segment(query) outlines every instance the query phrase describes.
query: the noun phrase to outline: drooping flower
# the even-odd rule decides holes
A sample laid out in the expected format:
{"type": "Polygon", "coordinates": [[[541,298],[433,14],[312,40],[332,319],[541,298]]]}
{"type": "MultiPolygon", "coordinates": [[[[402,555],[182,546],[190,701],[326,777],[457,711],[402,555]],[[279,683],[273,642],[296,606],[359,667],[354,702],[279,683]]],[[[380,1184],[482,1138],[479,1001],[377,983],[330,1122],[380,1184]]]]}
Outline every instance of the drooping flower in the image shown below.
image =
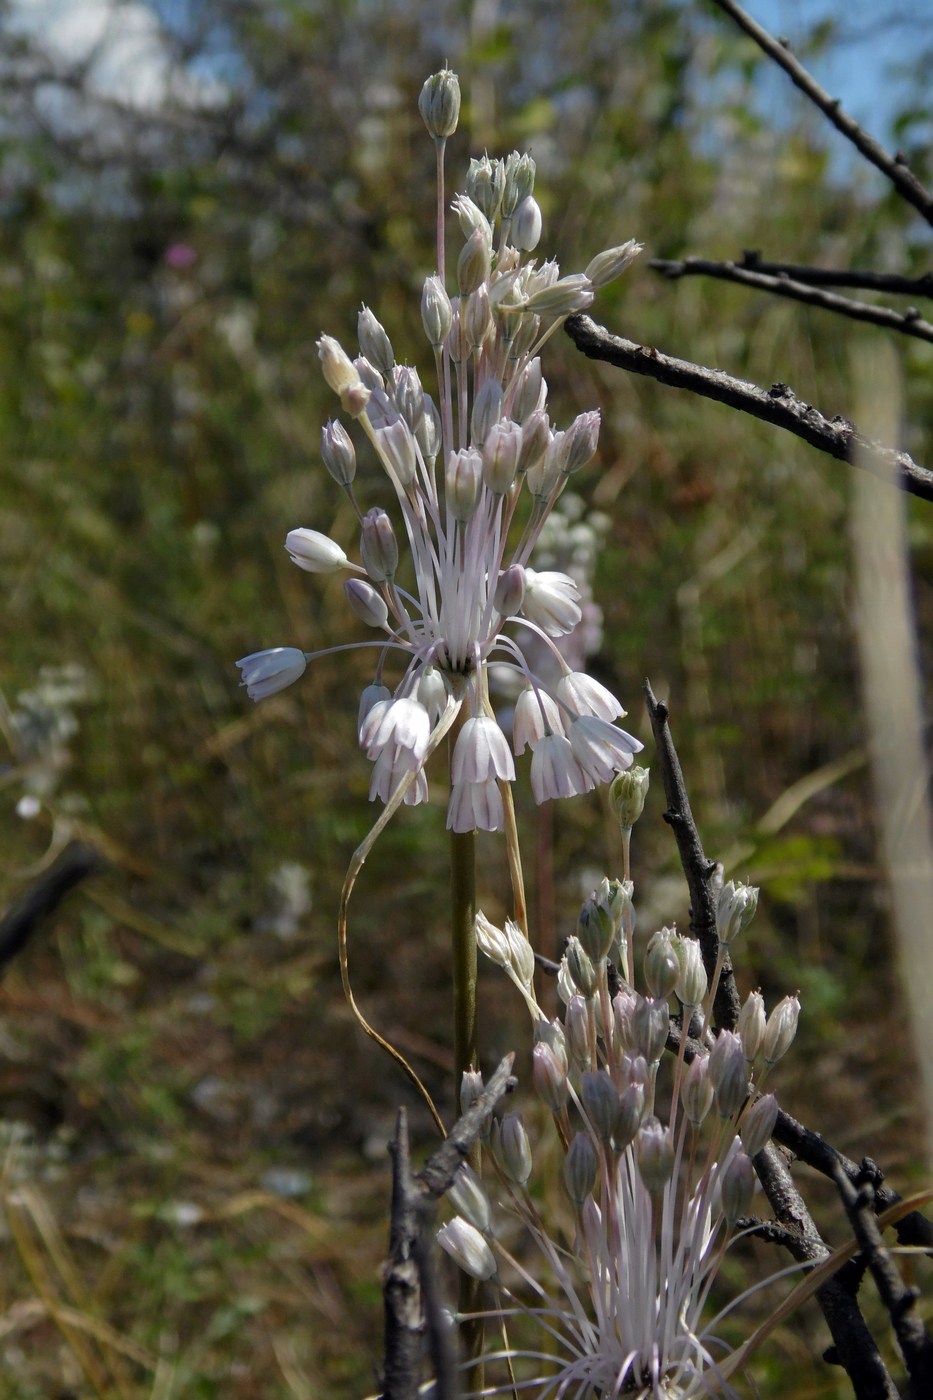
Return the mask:
{"type": "Polygon", "coordinates": [[[249,698],[256,701],[276,693],[290,685],[303,675],[307,664],[304,652],[292,647],[278,647],[251,654],[241,659],[236,663],[241,672],[241,684],[246,687],[249,698]]]}

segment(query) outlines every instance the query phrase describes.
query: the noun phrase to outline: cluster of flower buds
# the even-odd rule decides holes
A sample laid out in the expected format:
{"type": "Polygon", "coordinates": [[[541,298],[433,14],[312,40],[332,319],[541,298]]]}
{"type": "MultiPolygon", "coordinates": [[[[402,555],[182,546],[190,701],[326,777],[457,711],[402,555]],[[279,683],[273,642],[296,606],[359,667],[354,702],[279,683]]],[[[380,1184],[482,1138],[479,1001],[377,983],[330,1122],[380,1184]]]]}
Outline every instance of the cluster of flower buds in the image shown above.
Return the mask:
{"type": "MultiPolygon", "coordinates": [[[[392,485],[411,560],[403,564],[396,527],[381,506],[364,511],[358,499],[356,446],[343,422],[331,420],[323,430],[321,452],[327,470],[348,498],[360,527],[358,565],[335,540],[311,528],[294,529],[285,540],[291,560],[307,572],[349,571],[345,594],[358,621],[378,634],[376,675],[361,695],[359,743],[373,765],[370,799],[422,802],[429,796],[424,764],[460,706],[468,711],[454,747],[447,821],[453,831],[503,828],[502,784],[515,780],[514,756],[531,749],[531,783],[536,802],[583,793],[627,770],[642,744],[615,724],[625,711],[609,689],[564,659],[558,643],[582,622],[581,595],[574,578],[559,570],[533,568],[530,561],[549,514],[572,476],[593,461],[601,422],[598,411],[582,412],[563,430],[551,422],[539,349],[564,317],[589,305],[597,288],[623,272],[640,249],[632,240],[597,256],[582,273],[562,277],[557,263],[529,257],[541,235],[541,213],[534,198],[535,162],[514,152],[503,160],[473,160],[464,188],[451,205],[461,242],[453,296],[445,285],[445,223],[438,230],[438,273],[424,281],[420,315],[437,376],[436,398],[427,391],[416,368],[397,362],[390,336],[366,306],[358,318],[359,355],[352,359],[331,336],[318,341],[323,375],[392,485]],[[518,687],[510,745],[489,701],[489,663],[513,673],[518,687]],[[383,677],[393,652],[405,660],[403,675],[391,688],[383,677]],[[553,664],[553,674],[540,675],[529,642],[553,664]]],[[[297,679],[311,655],[290,647],[245,656],[238,664],[249,696],[259,700],[297,679]]],[[[426,82],[419,107],[440,152],[456,125],[460,97],[455,75],[444,71],[426,82]]]]}
{"type": "MultiPolygon", "coordinates": [[[[514,923],[499,931],[480,914],[477,927],[479,946],[521,989],[534,1023],[532,1071],[535,1090],[553,1118],[564,1152],[562,1179],[578,1225],[572,1249],[551,1239],[529,1194],[533,1148],[519,1114],[509,1114],[490,1134],[499,1179],[546,1261],[560,1297],[547,1296],[543,1309],[549,1334],[567,1347],[553,1393],[621,1394],[623,1390],[655,1395],[704,1393],[714,1387],[717,1363],[701,1318],[714,1273],[749,1209],[755,1186],[753,1160],[771,1140],[779,1110],[773,1094],[761,1092],[763,1080],[794,1039],[800,1007],[797,997],[787,997],[767,1016],[760,992],[749,995],[735,1028],[689,1042],[672,1020],[672,999],[679,1005],[681,1029],[714,998],[698,942],[664,926],[649,938],[643,955],[644,993],[626,981],[610,996],[609,954],[618,955],[631,914],[632,883],[605,879],[584,903],[557,975],[564,1017],[547,1021],[533,999],[531,949],[514,923]],[[675,1050],[672,1094],[666,1106],[659,1103],[659,1064],[667,1048],[675,1050]]],[[[458,1217],[442,1230],[439,1242],[464,1270],[481,1280],[494,1277],[501,1253],[488,1196],[478,1207],[471,1193],[483,1187],[466,1175],[451,1194],[458,1217]]],[[[758,891],[729,883],[719,899],[723,942],[745,929],[756,908],[758,891]]],[[[618,799],[637,802],[637,791],[618,799]]],[[[482,1087],[475,1076],[470,1097],[482,1087]]]]}

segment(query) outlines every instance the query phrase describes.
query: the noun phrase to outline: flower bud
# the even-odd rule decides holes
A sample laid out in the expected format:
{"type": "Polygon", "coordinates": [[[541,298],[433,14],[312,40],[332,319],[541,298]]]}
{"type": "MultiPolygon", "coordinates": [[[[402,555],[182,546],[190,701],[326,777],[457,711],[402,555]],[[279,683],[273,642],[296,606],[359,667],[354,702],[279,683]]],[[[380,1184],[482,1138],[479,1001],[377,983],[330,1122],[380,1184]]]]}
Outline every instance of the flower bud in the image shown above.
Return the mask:
{"type": "Polygon", "coordinates": [[[584,1072],[581,1081],[581,1100],[589,1123],[598,1138],[605,1143],[609,1142],[614,1132],[619,1112],[619,1095],[608,1074],[602,1070],[584,1072]]]}
{"type": "Polygon", "coordinates": [[[605,250],[594,257],[585,270],[585,274],[594,286],[598,288],[613,280],[624,271],[642,249],[642,245],[633,240],[628,240],[625,244],[605,250]]]}
{"type": "Polygon", "coordinates": [[[451,204],[451,210],[457,217],[464,240],[468,240],[475,231],[480,230],[484,233],[487,241],[491,247],[493,237],[491,225],[486,216],[476,203],[467,194],[457,194],[451,204]]]}
{"type": "Polygon", "coordinates": [[[717,929],[720,943],[728,945],[747,927],[756,912],[759,894],[759,889],[745,884],[728,881],[719,892],[716,917],[717,929]]]}
{"type": "Polygon", "coordinates": [[[400,416],[384,427],[376,429],[376,435],[385,459],[403,487],[409,485],[414,478],[417,464],[415,442],[408,423],[400,416]]]}
{"type": "Polygon", "coordinates": [[[589,1133],[582,1131],[576,1133],[570,1144],[563,1164],[563,1176],[568,1195],[575,1206],[580,1207],[591,1193],[595,1185],[598,1169],[598,1161],[597,1150],[589,1133]]]}
{"type": "Polygon", "coordinates": [[[415,431],[417,443],[427,464],[432,466],[442,446],[442,428],[440,416],[436,405],[429,394],[424,394],[424,413],[415,431]]]}
{"type": "Polygon", "coordinates": [[[622,1152],[634,1140],[643,1119],[646,1105],[646,1085],[638,1080],[633,1080],[624,1087],[619,1095],[618,1113],[614,1135],[616,1148],[622,1152]]]}
{"type": "Polygon", "coordinates": [[[339,395],[355,385],[362,383],[358,370],[337,341],[330,336],[322,335],[317,342],[319,355],[325,380],[330,388],[339,395]]]}
{"type": "Polygon", "coordinates": [[[358,315],[358,337],[361,352],[387,381],[395,365],[394,353],[387,333],[370,308],[363,306],[358,315]]]}
{"type": "Polygon", "coordinates": [[[733,1117],[742,1106],[747,1096],[747,1077],[744,1052],[740,1037],[733,1032],[724,1029],[718,1036],[709,1056],[709,1073],[714,1087],[718,1112],[723,1119],[733,1117]]]}
{"type": "Polygon", "coordinates": [[[464,1217],[473,1227],[484,1235],[489,1231],[491,1223],[491,1213],[489,1201],[480,1179],[468,1163],[463,1163],[457,1170],[452,1184],[448,1190],[448,1197],[460,1216],[464,1217]]]}
{"type": "Polygon", "coordinates": [[[542,217],[540,208],[536,200],[530,194],[520,201],[512,217],[511,240],[514,246],[524,251],[530,251],[537,247],[540,240],[542,229],[542,217]]]}
{"type": "Polygon", "coordinates": [[[386,704],[391,698],[391,693],[385,685],[375,682],[365,687],[361,694],[358,710],[357,730],[359,735],[366,718],[377,704],[386,704]]]}
{"type": "Polygon", "coordinates": [[[480,951],[498,966],[504,969],[510,962],[509,946],[504,931],[490,921],[480,909],[475,916],[475,934],[477,945],[480,951]]]}
{"type": "Polygon", "coordinates": [[[530,418],[533,413],[542,408],[546,399],[546,384],[543,378],[540,357],[536,357],[528,363],[517,377],[511,403],[511,413],[515,420],[523,424],[530,418]]]}
{"type": "Polygon", "coordinates": [[[639,1130],[636,1141],[637,1163],[642,1180],[649,1193],[656,1195],[662,1191],[670,1178],[674,1168],[674,1148],[670,1132],[656,1117],[650,1117],[644,1122],[639,1130]]]}
{"type": "Polygon", "coordinates": [[[573,274],[555,281],[550,285],[535,292],[526,299],[525,309],[536,314],[562,316],[586,309],[591,305],[594,296],[592,285],[585,274],[573,274]]]}
{"type": "Polygon", "coordinates": [[[670,1018],[669,1008],[666,1000],[639,997],[636,1003],[633,1019],[637,1048],[650,1065],[658,1062],[665,1047],[669,1030],[670,1018]]]}
{"type": "Polygon", "coordinates": [[[483,1281],[492,1277],[498,1271],[495,1258],[488,1243],[477,1229],[462,1217],[457,1216],[439,1229],[436,1236],[438,1244],[450,1255],[461,1269],[473,1278],[483,1281]]]}
{"type": "Polygon", "coordinates": [[[518,565],[513,565],[499,574],[493,598],[494,606],[502,617],[512,617],[520,611],[524,597],[524,570],[518,565]]]}
{"type": "Polygon", "coordinates": [[[499,1125],[498,1135],[494,1130],[494,1149],[501,1168],[507,1177],[518,1185],[525,1186],[530,1176],[532,1167],[532,1157],[529,1139],[520,1113],[514,1112],[504,1116],[499,1125]]]}
{"type": "Polygon", "coordinates": [[[471,518],[477,506],[482,480],[483,459],[480,452],[475,447],[451,453],[448,459],[445,484],[447,504],[455,520],[464,524],[471,518]]]}
{"type": "Polygon", "coordinates": [[[577,416],[566,431],[562,440],[560,461],[562,470],[565,475],[570,475],[588,464],[596,453],[600,424],[600,414],[597,409],[577,416]]]}
{"type": "Polygon", "coordinates": [[[400,414],[407,423],[413,434],[417,434],[418,429],[423,419],[425,411],[425,392],[416,369],[410,366],[396,366],[392,376],[396,403],[400,414]]]}
{"type": "MultiPolygon", "coordinates": [[[[697,939],[678,936],[674,944],[674,950],[679,962],[679,972],[675,987],[675,991],[686,1012],[691,1011],[702,1005],[708,989],[708,979],[703,960],[701,947],[697,939]]],[[[689,1016],[685,1016],[685,1025],[689,1025],[689,1016]]]]}
{"type": "Polygon", "coordinates": [[[795,1038],[801,1006],[798,998],[794,996],[784,998],[772,1011],[768,1018],[761,1047],[761,1053],[766,1065],[770,1066],[776,1063],[787,1051],[795,1038]]]}
{"type": "Polygon", "coordinates": [[[773,1134],[778,1115],[778,1104],[774,1094],[768,1094],[759,1098],[744,1114],[740,1126],[740,1135],[745,1150],[751,1158],[755,1157],[765,1146],[773,1134]]]}
{"type": "Polygon", "coordinates": [[[485,380],[474,401],[471,417],[471,435],[473,444],[480,446],[485,443],[486,438],[492,428],[502,417],[503,396],[501,386],[495,378],[491,376],[485,380]]]}
{"type": "Polygon", "coordinates": [[[352,578],[343,585],[349,604],[354,612],[366,625],[381,629],[386,628],[388,617],[388,608],[383,598],[371,584],[358,578],[352,578]]]}
{"type": "Polygon", "coordinates": [[[694,1128],[698,1129],[708,1114],[713,1102],[714,1091],[709,1072],[709,1060],[707,1055],[698,1055],[690,1063],[685,1070],[681,1083],[681,1102],[688,1120],[694,1128]]]}
{"type": "Polygon", "coordinates": [[[739,1013],[737,1024],[737,1031],[742,1041],[747,1070],[750,1068],[759,1055],[766,1027],[766,1017],[764,1000],[760,992],[756,990],[749,994],[739,1013]]]}
{"type": "Polygon", "coordinates": [[[535,501],[545,504],[562,489],[564,479],[560,469],[559,458],[563,434],[559,432],[551,432],[546,451],[543,456],[527,466],[526,477],[529,490],[535,501]]]}
{"type": "Polygon", "coordinates": [[[577,936],[584,951],[593,962],[598,964],[606,958],[612,945],[616,930],[615,922],[609,910],[600,903],[595,890],[583,904],[578,917],[577,936]]]}
{"type": "Polygon", "coordinates": [[[534,1047],[532,1057],[532,1076],[535,1089],[539,1096],[552,1113],[560,1113],[566,1105],[569,1092],[567,1069],[566,1062],[562,1062],[551,1046],[540,1040],[534,1047]]]}
{"type": "Polygon", "coordinates": [[[555,1019],[550,1021],[542,1019],[535,1021],[534,1032],[535,1043],[544,1043],[552,1050],[566,1072],[568,1061],[564,1028],[559,1020],[555,1019]]]}
{"type": "Polygon", "coordinates": [[[312,573],[332,573],[346,567],[348,562],[346,554],[338,544],[320,532],[305,528],[291,530],[286,536],[285,547],[292,561],[305,571],[312,573]]]}
{"type": "Polygon", "coordinates": [[[491,225],[494,222],[499,212],[503,194],[505,173],[501,162],[484,157],[471,159],[465,182],[467,194],[479,208],[491,225]]]}
{"type": "Polygon", "coordinates": [[[534,410],[527,420],[523,420],[522,444],[518,464],[518,473],[528,473],[540,470],[546,460],[551,440],[548,415],[541,410],[534,410]]]}
{"type": "Polygon", "coordinates": [[[461,297],[465,297],[476,290],[488,280],[491,269],[491,248],[489,242],[482,229],[478,228],[471,233],[459,255],[457,269],[458,285],[461,297]]]}
{"type": "Polygon", "coordinates": [[[356,455],[352,440],[339,420],[329,420],[321,432],[321,455],[328,472],[339,485],[346,488],[353,482],[356,472],[356,455]]]}
{"type": "Polygon", "coordinates": [[[460,298],[456,297],[451,300],[451,325],[445,342],[447,351],[453,364],[458,364],[469,356],[469,345],[465,342],[461,327],[460,298]]]}
{"type": "Polygon", "coordinates": [[[598,987],[597,973],[593,961],[584,950],[579,938],[573,936],[568,940],[566,952],[567,965],[572,981],[580,993],[587,998],[594,996],[598,987]]]}
{"type": "Polygon", "coordinates": [[[487,287],[483,284],[461,301],[461,330],[467,345],[475,351],[480,348],[492,329],[492,315],[487,287]]]}
{"type": "Polygon", "coordinates": [[[534,976],[535,966],[534,950],[525,934],[517,922],[507,918],[504,931],[509,953],[509,959],[511,967],[520,984],[527,989],[531,988],[534,976]]]}
{"type": "Polygon", "coordinates": [[[453,71],[444,69],[426,79],[418,99],[419,111],[429,133],[435,140],[444,139],[456,131],[459,116],[461,97],[458,77],[453,71]]]}
{"type": "Polygon", "coordinates": [[[609,792],[611,805],[623,832],[630,832],[642,813],[649,785],[650,775],[649,770],[636,766],[618,774],[610,786],[609,792]]]}
{"type": "Polygon", "coordinates": [[[398,546],[390,519],[386,511],[375,506],[363,517],[361,539],[361,556],[369,578],[376,583],[390,581],[394,578],[398,563],[398,546]]]}
{"type": "Polygon", "coordinates": [[[503,418],[493,425],[487,434],[482,447],[483,469],[483,479],[488,489],[495,495],[505,495],[515,481],[522,438],[522,428],[510,419],[503,418]]]}
{"type": "Polygon", "coordinates": [[[430,665],[424,668],[418,681],[417,698],[428,712],[433,726],[445,708],[448,698],[448,688],[444,675],[438,667],[430,665]]]}
{"type": "Polygon", "coordinates": [[[426,337],[435,351],[440,349],[451,327],[452,311],[449,297],[439,277],[435,275],[426,279],[422,290],[421,307],[422,322],[426,337]]]}
{"type": "Polygon", "coordinates": [[[303,652],[293,647],[277,647],[248,655],[235,663],[240,670],[242,686],[246,687],[248,697],[255,702],[281,691],[303,675],[307,662],[303,652]]]}
{"type": "Polygon", "coordinates": [[[637,1051],[637,1036],[634,1021],[634,1014],[638,999],[634,992],[623,990],[615,995],[612,1003],[613,1017],[616,1035],[623,1050],[627,1052],[637,1051]]]}
{"type": "Polygon", "coordinates": [[[680,963],[671,938],[672,932],[669,928],[665,927],[656,932],[649,941],[644,960],[644,971],[646,983],[653,997],[665,1000],[670,996],[677,982],[680,972],[680,963]]]}
{"type": "Polygon", "coordinates": [[[564,1025],[567,1051],[571,1064],[584,1071],[590,1068],[591,1063],[589,1041],[589,1026],[586,1002],[583,996],[576,994],[567,1003],[564,1025]]]}
{"type": "Polygon", "coordinates": [[[747,1213],[754,1193],[755,1175],[750,1157],[744,1151],[738,1151],[722,1172],[719,1181],[721,1205],[728,1226],[731,1230],[740,1218],[747,1213]]]}

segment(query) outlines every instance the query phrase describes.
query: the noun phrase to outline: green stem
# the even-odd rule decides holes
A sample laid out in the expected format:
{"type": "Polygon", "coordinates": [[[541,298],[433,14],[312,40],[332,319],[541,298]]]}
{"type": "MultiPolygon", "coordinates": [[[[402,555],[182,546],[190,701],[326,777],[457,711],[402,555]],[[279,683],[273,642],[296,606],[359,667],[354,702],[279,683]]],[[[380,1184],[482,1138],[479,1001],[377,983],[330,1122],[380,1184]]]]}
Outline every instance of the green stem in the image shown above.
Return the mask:
{"type": "MultiPolygon", "coordinates": [[[[458,1101],[463,1072],[478,1068],[477,1025],[477,950],[475,930],[476,898],[476,833],[450,833],[451,875],[451,919],[454,1020],[455,1105],[458,1101]]],[[[473,1318],[460,1324],[460,1334],[463,1359],[471,1363],[463,1378],[464,1389],[469,1393],[483,1390],[483,1364],[484,1324],[482,1319],[473,1318]]],[[[461,1314],[475,1313],[481,1306],[482,1283],[462,1273],[460,1278],[459,1309],[461,1314]]],[[[464,705],[450,732],[449,743],[451,757],[460,730],[467,717],[467,709],[464,705]]],[[[480,1170],[479,1147],[477,1143],[471,1151],[469,1160],[475,1171],[480,1170]]]]}
{"type": "Polygon", "coordinates": [[[455,1103],[459,1101],[463,1072],[477,1068],[476,986],[477,974],[477,951],[475,931],[476,898],[475,881],[475,832],[452,833],[450,838],[451,868],[451,919],[454,1013],[455,1103]]]}

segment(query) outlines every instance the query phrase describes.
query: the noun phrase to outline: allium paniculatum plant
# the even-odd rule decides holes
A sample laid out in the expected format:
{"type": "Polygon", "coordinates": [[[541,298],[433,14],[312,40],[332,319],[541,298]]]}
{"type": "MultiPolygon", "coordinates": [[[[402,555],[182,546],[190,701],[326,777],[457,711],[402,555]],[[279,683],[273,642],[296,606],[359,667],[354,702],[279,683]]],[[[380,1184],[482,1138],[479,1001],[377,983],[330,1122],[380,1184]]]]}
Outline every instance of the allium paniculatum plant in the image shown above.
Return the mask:
{"type": "MultiPolygon", "coordinates": [[[[580,588],[567,572],[533,568],[534,549],[550,513],[571,478],[593,461],[601,418],[596,410],[580,414],[563,430],[550,420],[540,351],[568,314],[589,306],[597,289],[623,271],[640,249],[633,240],[599,254],[582,273],[562,277],[557,263],[533,257],[541,235],[541,212],[534,197],[535,163],[528,154],[471,161],[464,189],[450,204],[458,250],[451,288],[445,270],[448,217],[444,193],[443,148],[460,111],[457,77],[446,71],[428,80],[420,98],[421,113],[438,149],[437,272],[422,285],[421,320],[434,360],[435,392],[426,391],[417,368],[397,362],[390,336],[367,306],[358,317],[359,354],[353,358],[327,334],[318,341],[322,371],[346,418],[330,420],[322,431],[321,459],[352,505],[359,525],[359,563],[324,533],[303,526],[288,533],[285,546],[297,566],[311,573],[350,572],[345,588],[350,608],[376,639],[351,643],[378,652],[372,681],[359,697],[358,742],[372,765],[370,799],[419,803],[429,799],[425,762],[456,720],[446,824],[454,833],[504,828],[504,789],[515,779],[514,755],[531,750],[531,786],[537,802],[584,793],[628,767],[642,744],[615,724],[625,711],[608,688],[564,660],[556,643],[582,622],[580,588]],[[389,478],[397,501],[396,521],[382,507],[364,508],[357,474],[357,448],[389,478]],[[489,699],[489,663],[513,673],[519,690],[510,737],[501,728],[489,699]],[[544,680],[529,659],[531,641],[554,662],[544,680]]],[[[284,646],[247,656],[238,663],[249,697],[259,700],[298,680],[315,654],[284,646]]]]}
{"type": "MultiPolygon", "coordinates": [[[[549,1397],[683,1397],[727,1394],[738,1359],[715,1334],[722,1319],[756,1289],[751,1287],[709,1318],[709,1296],[726,1249],[741,1233],[756,1182],[751,1159],[768,1143],[778,1114],[774,1095],[761,1092],[770,1070],[794,1039],[800,1007],[796,997],[785,998],[767,1016],[760,993],[747,998],[736,1032],[710,1033],[709,1018],[717,986],[708,982],[698,942],[663,927],[644,948],[642,992],[633,986],[632,884],[605,880],[584,904],[558,974],[564,1017],[548,1021],[536,1003],[532,949],[512,921],[500,930],[480,913],[477,929],[480,948],[518,987],[533,1019],[533,1077],[535,1090],[550,1112],[563,1155],[563,1184],[572,1222],[563,1235],[543,1218],[548,1192],[530,1194],[533,1148],[518,1114],[491,1126],[491,1171],[500,1205],[525,1228],[533,1249],[513,1252],[502,1240],[515,1237],[514,1224],[500,1236],[491,1202],[477,1176],[464,1169],[451,1195],[458,1214],[438,1234],[440,1245],[486,1290],[481,1315],[503,1329],[505,1345],[487,1348],[487,1395],[531,1392],[539,1400],[549,1397]],[[681,1023],[699,1032],[687,1057],[687,1038],[677,1032],[670,1094],[661,1102],[658,1073],[671,1031],[671,1000],[681,1009],[681,1023]],[[611,997],[609,959],[625,974],[611,997]]],[[[723,946],[744,930],[755,911],[758,890],[730,882],[721,891],[717,923],[723,946]]],[[[623,820],[633,815],[623,800],[623,820]]]]}

